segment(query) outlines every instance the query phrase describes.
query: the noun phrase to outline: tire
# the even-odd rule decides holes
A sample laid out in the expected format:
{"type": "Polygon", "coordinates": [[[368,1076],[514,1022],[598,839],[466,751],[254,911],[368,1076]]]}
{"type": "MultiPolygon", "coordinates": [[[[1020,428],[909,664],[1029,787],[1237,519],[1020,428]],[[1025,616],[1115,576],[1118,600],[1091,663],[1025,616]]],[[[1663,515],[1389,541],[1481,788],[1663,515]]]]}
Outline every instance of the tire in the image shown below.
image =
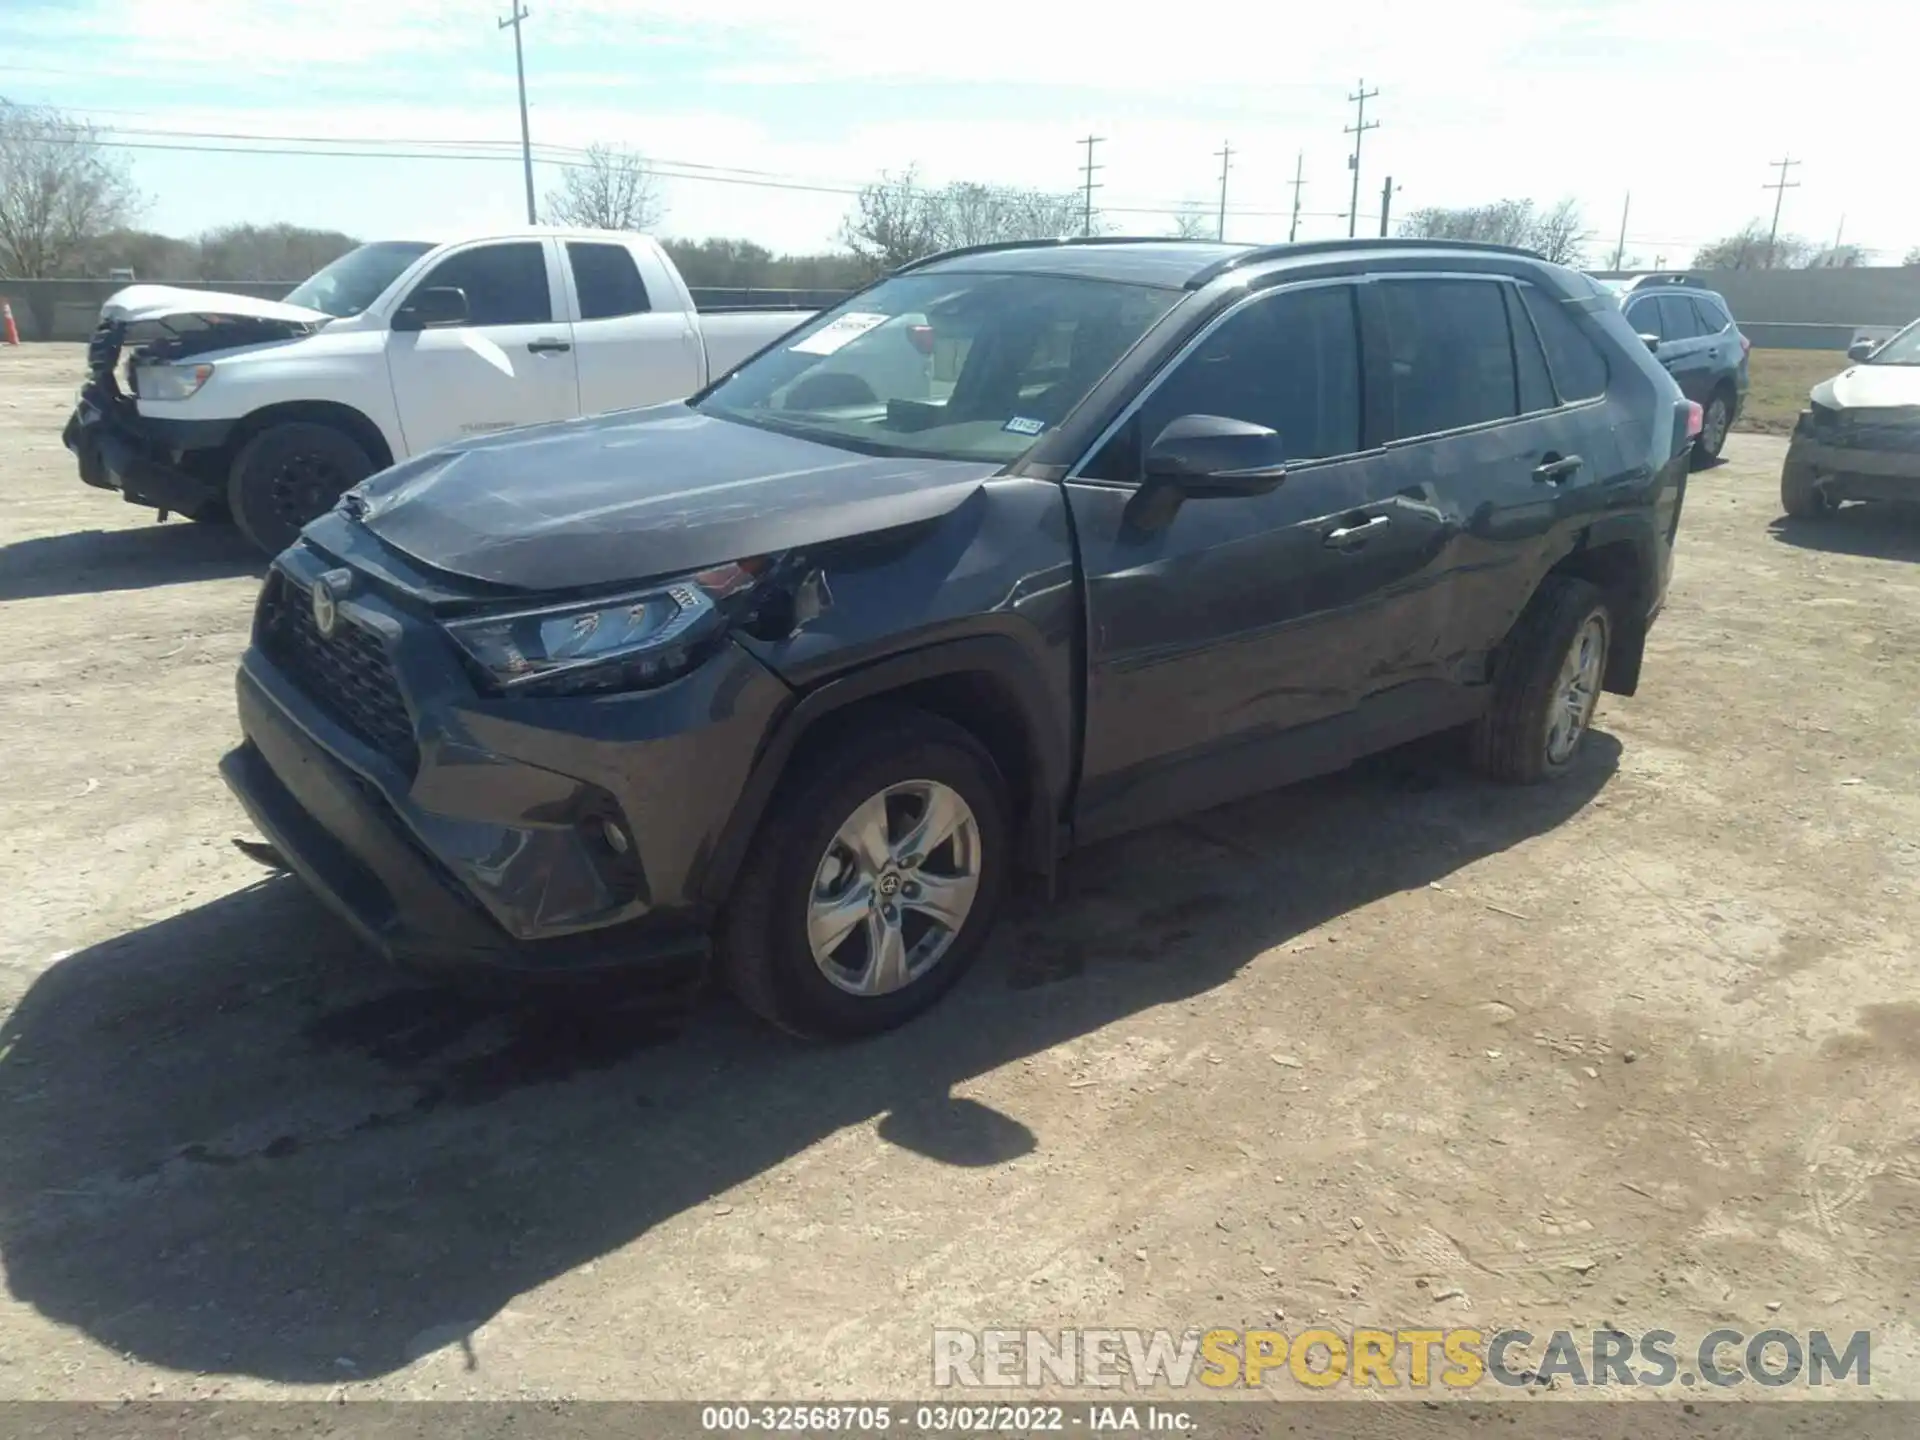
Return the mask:
{"type": "Polygon", "coordinates": [[[1698,468],[1717,460],[1721,455],[1733,418],[1734,399],[1730,391],[1723,387],[1715,390],[1710,396],[1703,414],[1702,432],[1694,442],[1693,465],[1698,468]]]}
{"type": "Polygon", "coordinates": [[[252,438],[237,455],[228,478],[228,506],[239,529],[255,546],[272,556],[293,543],[304,524],[329,510],[342,494],[374,471],[374,463],[362,446],[344,432],[329,425],[307,422],[290,422],[271,427],[252,438]]]}
{"type": "Polygon", "coordinates": [[[1590,727],[1604,677],[1615,620],[1600,590],[1585,580],[1549,574],[1510,631],[1498,664],[1491,706],[1471,730],[1473,763],[1485,774],[1506,782],[1528,784],[1557,778],[1572,769],[1590,727]],[[1569,674],[1579,678],[1579,704],[1570,744],[1564,744],[1559,723],[1572,702],[1569,674]],[[1586,659],[1576,672],[1576,652],[1586,659]],[[1583,641],[1591,647],[1579,653],[1583,641]]]}
{"type": "Polygon", "coordinates": [[[939,717],[904,708],[866,712],[852,730],[809,759],[803,778],[782,789],[760,828],[725,912],[719,938],[720,964],[730,988],[749,1009],[783,1029],[808,1038],[850,1039],[893,1029],[937,1002],[977,958],[1003,901],[1010,829],[1006,786],[990,755],[968,731],[939,717]],[[858,813],[892,791],[881,807],[889,843],[909,839],[929,788],[939,786],[962,803],[971,821],[913,867],[892,864],[911,857],[888,845],[889,865],[875,868],[843,843],[858,813]],[[955,927],[938,926],[908,896],[924,896],[945,879],[950,897],[958,896],[969,868],[973,877],[970,900],[955,927]],[[896,916],[900,937],[889,989],[875,970],[874,935],[894,927],[896,916]],[[819,934],[827,958],[817,960],[814,935],[819,934]],[[829,935],[840,923],[849,927],[839,941],[829,935]],[[889,867],[899,890],[885,889],[889,867]]]}
{"type": "Polygon", "coordinates": [[[1796,519],[1814,519],[1831,513],[1837,506],[1816,484],[1817,476],[1814,470],[1803,462],[1796,462],[1790,456],[1783,469],[1780,490],[1781,506],[1786,515],[1796,519]]]}

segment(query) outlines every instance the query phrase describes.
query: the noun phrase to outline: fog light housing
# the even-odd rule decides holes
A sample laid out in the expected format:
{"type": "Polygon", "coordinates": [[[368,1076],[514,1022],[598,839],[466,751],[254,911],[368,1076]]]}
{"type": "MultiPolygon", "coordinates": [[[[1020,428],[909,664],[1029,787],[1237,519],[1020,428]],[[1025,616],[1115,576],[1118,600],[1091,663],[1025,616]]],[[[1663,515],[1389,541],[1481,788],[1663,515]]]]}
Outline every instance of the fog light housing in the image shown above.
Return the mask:
{"type": "Polygon", "coordinates": [[[601,838],[608,848],[616,855],[625,856],[631,851],[631,840],[619,823],[611,818],[603,817],[600,822],[601,838]]]}

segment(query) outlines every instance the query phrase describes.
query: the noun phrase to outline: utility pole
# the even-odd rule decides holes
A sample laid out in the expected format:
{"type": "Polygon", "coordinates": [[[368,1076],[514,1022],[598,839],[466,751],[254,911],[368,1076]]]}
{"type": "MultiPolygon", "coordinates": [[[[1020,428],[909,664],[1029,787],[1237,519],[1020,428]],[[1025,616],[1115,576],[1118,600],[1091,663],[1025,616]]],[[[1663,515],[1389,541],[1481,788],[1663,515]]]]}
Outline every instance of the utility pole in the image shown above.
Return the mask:
{"type": "Polygon", "coordinates": [[[1844,234],[1845,214],[1843,213],[1838,224],[1831,259],[1831,263],[1836,266],[1842,263],[1842,258],[1840,254],[1842,239],[1844,234]]]}
{"type": "Polygon", "coordinates": [[[1084,195],[1083,236],[1091,236],[1093,220],[1093,191],[1101,187],[1093,180],[1094,172],[1105,167],[1094,164],[1094,148],[1103,138],[1090,135],[1081,141],[1086,150],[1086,159],[1082,167],[1084,176],[1084,195]]]}
{"type": "Polygon", "coordinates": [[[1380,238],[1387,238],[1389,231],[1389,215],[1394,186],[1392,178],[1388,176],[1383,187],[1381,201],[1380,238]]]}
{"type": "Polygon", "coordinates": [[[521,34],[521,25],[530,13],[518,0],[513,0],[513,13],[510,18],[498,22],[498,29],[512,28],[514,37],[526,193],[527,219],[530,226],[537,223],[523,52],[521,34]]]}
{"type": "Polygon", "coordinates": [[[1620,269],[1623,261],[1631,196],[1629,191],[1624,201],[1620,232],[1612,267],[1617,273],[1620,269]]]}
{"type": "Polygon", "coordinates": [[[1357,217],[1361,148],[1364,133],[1378,127],[1379,122],[1366,122],[1365,117],[1365,103],[1379,94],[1378,89],[1367,91],[1362,80],[1356,93],[1349,96],[1348,100],[1358,105],[1355,125],[1344,128],[1343,133],[1354,135],[1354,149],[1348,161],[1352,174],[1352,185],[1349,217],[1349,238],[1357,234],[1357,217]]]}
{"type": "Polygon", "coordinates": [[[1222,161],[1217,239],[1224,242],[1224,233],[1226,210],[1228,177],[1232,152],[1230,142],[1223,142],[1223,149],[1216,153],[1222,161]]]}
{"type": "Polygon", "coordinates": [[[1776,191],[1776,203],[1769,238],[1767,258],[1767,268],[1774,268],[1777,236],[1784,193],[1787,188],[1799,188],[1799,182],[1788,182],[1786,178],[1788,170],[1802,162],[1787,158],[1777,162],[1769,162],[1771,167],[1779,169],[1780,176],[1777,181],[1762,187],[1776,191]]]}
{"type": "Polygon", "coordinates": [[[1303,183],[1303,152],[1297,152],[1296,161],[1296,175],[1292,183],[1293,193],[1292,215],[1289,232],[1289,243],[1294,243],[1297,238],[1298,221],[1300,217],[1301,195],[1303,183]]]}

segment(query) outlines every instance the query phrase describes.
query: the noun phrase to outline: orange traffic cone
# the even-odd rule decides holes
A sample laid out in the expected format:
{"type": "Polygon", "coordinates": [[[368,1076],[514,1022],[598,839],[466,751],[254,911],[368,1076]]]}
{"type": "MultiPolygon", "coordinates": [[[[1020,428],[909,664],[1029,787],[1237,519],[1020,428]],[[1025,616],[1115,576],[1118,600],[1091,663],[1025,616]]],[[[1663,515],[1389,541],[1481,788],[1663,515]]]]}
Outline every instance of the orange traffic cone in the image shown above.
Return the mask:
{"type": "Polygon", "coordinates": [[[4,336],[5,344],[17,347],[20,343],[17,328],[9,301],[0,300],[0,320],[4,325],[4,336]]]}

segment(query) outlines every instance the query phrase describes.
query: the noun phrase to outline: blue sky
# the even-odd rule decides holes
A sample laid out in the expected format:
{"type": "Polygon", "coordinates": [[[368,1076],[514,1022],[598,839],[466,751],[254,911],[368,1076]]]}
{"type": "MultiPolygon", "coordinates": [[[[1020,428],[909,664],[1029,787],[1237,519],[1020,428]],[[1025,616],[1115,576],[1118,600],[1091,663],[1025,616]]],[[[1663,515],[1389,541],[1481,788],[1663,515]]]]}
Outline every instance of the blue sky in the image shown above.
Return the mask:
{"type": "MultiPolygon", "coordinates": [[[[688,177],[665,181],[669,235],[745,235],[786,250],[827,245],[849,200],[833,190],[915,164],[924,177],[1073,189],[1083,135],[1098,134],[1109,228],[1162,233],[1181,203],[1217,204],[1218,149],[1232,142],[1228,238],[1284,239],[1296,152],[1305,153],[1304,236],[1345,233],[1351,92],[1361,76],[1382,93],[1370,106],[1360,206],[1365,227],[1389,173],[1400,187],[1394,210],[1515,197],[1580,200],[1600,255],[1612,252],[1625,193],[1632,190],[1628,255],[1683,264],[1693,245],[1770,212],[1769,160],[1800,158],[1782,227],[1830,242],[1837,230],[1893,260],[1920,241],[1920,195],[1910,183],[1910,9],[1900,0],[1860,0],[1832,13],[1798,0],[1755,0],[1717,11],[1646,0],[1461,0],[1457,5],[1354,0],[1335,6],[1090,7],[1057,0],[971,0],[963,5],[777,0],[533,0],[525,34],[535,144],[627,143],[678,167],[731,167],[822,189],[772,188],[688,177]]],[[[511,37],[496,28],[504,0],[0,0],[0,97],[70,108],[144,145],[181,143],[140,130],[499,144],[500,161],[126,151],[154,228],[181,234],[228,222],[288,220],[371,236],[439,233],[519,222],[523,212],[511,37]]]]}

